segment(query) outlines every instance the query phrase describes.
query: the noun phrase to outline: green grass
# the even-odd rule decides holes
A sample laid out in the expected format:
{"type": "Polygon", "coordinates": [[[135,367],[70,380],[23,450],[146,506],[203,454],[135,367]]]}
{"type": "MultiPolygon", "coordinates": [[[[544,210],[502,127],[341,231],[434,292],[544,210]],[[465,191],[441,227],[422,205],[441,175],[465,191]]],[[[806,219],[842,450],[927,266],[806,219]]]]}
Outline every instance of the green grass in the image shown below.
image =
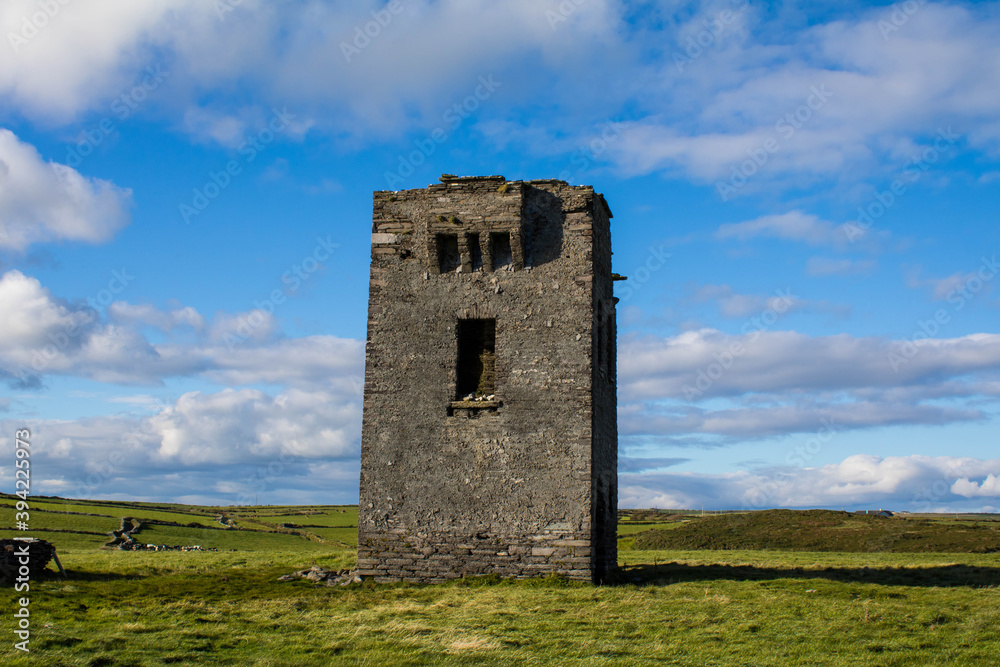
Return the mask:
{"type": "Polygon", "coordinates": [[[709,516],[674,525],[670,529],[645,527],[645,531],[636,534],[633,544],[636,549],[773,549],[785,551],[884,552],[908,553],[937,552],[989,553],[1000,552],[1000,523],[988,514],[976,519],[954,520],[949,518],[907,517],[884,518],[872,515],[858,515],[826,510],[793,511],[789,510],[769,510],[758,512],[709,516]]]}
{"type": "MultiPolygon", "coordinates": [[[[323,536],[324,543],[287,532],[264,532],[151,526],[139,536],[149,542],[189,543],[210,533],[222,550],[215,552],[125,552],[97,548],[68,533],[49,533],[70,576],[33,582],[31,592],[32,654],[13,651],[10,641],[0,644],[3,665],[426,665],[657,665],[995,665],[1000,659],[1000,571],[995,555],[962,553],[847,553],[763,550],[632,550],[625,547],[638,538],[623,526],[618,581],[602,587],[556,579],[513,581],[485,577],[430,586],[365,584],[331,588],[300,581],[279,584],[276,577],[318,563],[330,568],[351,567],[355,553],[339,539],[355,530],[356,509],[316,507],[315,513],[299,508],[234,508],[230,515],[264,522],[322,526],[304,529],[323,536]]],[[[670,534],[714,516],[671,525],[670,534]]],[[[21,593],[3,590],[7,610],[21,593]]],[[[90,517],[55,514],[71,524],[90,517]]],[[[109,514],[143,515],[131,506],[109,514]]],[[[948,530],[966,530],[961,521],[948,530]]]]}
{"type": "MultiPolygon", "coordinates": [[[[862,557],[827,554],[811,563],[808,554],[736,552],[719,559],[695,552],[631,552],[623,577],[640,581],[605,587],[551,580],[513,582],[490,580],[431,586],[396,585],[319,588],[305,582],[277,583],[275,577],[308,563],[308,555],[292,551],[249,554],[130,554],[121,552],[85,561],[85,570],[73,570],[70,581],[46,580],[33,591],[34,652],[48,664],[193,664],[209,659],[218,664],[302,665],[335,664],[658,664],[834,665],[995,664],[1000,647],[996,570],[988,556],[922,558],[915,568],[910,557],[882,553],[874,565],[888,573],[875,578],[858,570],[862,557]],[[647,564],[652,553],[660,565],[647,564]]],[[[311,555],[329,567],[348,565],[349,554],[316,550],[311,555]]],[[[30,664],[4,647],[0,651],[6,664],[30,664]]]]}

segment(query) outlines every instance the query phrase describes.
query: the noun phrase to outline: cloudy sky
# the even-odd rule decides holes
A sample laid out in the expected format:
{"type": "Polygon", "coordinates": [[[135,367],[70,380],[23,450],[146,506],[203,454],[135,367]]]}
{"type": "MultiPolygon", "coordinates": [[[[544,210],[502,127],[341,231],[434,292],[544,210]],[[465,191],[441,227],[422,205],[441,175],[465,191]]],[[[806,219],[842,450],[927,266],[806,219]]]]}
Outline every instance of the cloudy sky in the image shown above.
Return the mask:
{"type": "Polygon", "coordinates": [[[13,432],[31,427],[35,494],[224,503],[356,503],[372,190],[423,188],[442,174],[503,174],[509,179],[559,178],[603,191],[612,209],[619,306],[620,503],[627,507],[836,507],[991,511],[1000,506],[1000,292],[994,279],[1000,270],[1000,7],[992,2],[812,3],[412,0],[335,2],[240,0],[4,0],[0,19],[0,410],[8,460],[0,460],[4,490],[13,491],[13,432]]]}

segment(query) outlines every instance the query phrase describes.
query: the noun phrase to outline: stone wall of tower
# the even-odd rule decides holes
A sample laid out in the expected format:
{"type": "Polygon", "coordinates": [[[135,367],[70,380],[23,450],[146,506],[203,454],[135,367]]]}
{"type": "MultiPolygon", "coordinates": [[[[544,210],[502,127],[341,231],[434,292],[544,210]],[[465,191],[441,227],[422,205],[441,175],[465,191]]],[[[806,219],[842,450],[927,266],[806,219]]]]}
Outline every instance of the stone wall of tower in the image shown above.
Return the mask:
{"type": "Polygon", "coordinates": [[[358,570],[379,580],[440,581],[461,576],[492,573],[521,577],[556,572],[572,578],[601,580],[616,558],[616,409],[614,379],[614,301],[611,295],[609,211],[601,194],[560,181],[507,182],[503,177],[447,178],[425,189],[375,193],[363,425],[358,570]],[[480,340],[466,340],[469,320],[487,322],[494,334],[484,389],[471,401],[462,384],[470,368],[460,368],[459,346],[480,345],[480,340]]]}

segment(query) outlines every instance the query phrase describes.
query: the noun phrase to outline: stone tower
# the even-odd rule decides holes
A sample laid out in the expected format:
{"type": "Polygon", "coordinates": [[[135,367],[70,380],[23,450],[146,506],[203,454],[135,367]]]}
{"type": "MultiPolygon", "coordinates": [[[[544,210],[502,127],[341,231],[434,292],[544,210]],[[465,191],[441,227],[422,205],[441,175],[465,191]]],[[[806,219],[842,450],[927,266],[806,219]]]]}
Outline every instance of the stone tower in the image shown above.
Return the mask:
{"type": "Polygon", "coordinates": [[[561,180],[506,181],[504,177],[447,177],[425,189],[374,192],[372,249],[361,462],[358,569],[379,581],[400,580],[434,582],[477,573],[521,577],[551,573],[600,582],[616,563],[617,465],[615,300],[612,295],[610,211],[603,197],[588,186],[570,186],[561,180]]]}

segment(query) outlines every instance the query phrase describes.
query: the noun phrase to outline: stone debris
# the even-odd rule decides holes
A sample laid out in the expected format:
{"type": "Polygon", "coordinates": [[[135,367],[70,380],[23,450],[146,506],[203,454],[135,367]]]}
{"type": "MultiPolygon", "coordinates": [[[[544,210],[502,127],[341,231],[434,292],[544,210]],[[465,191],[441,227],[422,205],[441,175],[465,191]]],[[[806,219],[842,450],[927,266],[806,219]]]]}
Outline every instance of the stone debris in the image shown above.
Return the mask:
{"type": "Polygon", "coordinates": [[[466,402],[480,402],[484,401],[491,402],[496,398],[494,394],[486,395],[481,395],[477,396],[474,394],[469,394],[464,396],[462,400],[466,402]]]}
{"type": "Polygon", "coordinates": [[[31,579],[39,579],[50,561],[55,559],[60,571],[65,576],[61,564],[59,564],[55,546],[46,540],[27,538],[17,539],[13,538],[0,540],[0,585],[13,585],[20,569],[23,550],[27,549],[29,574],[31,579]]]}
{"type": "Polygon", "coordinates": [[[129,551],[182,551],[186,552],[191,551],[210,551],[214,552],[218,550],[216,547],[205,548],[199,545],[166,545],[146,544],[138,542],[133,539],[131,542],[127,541],[116,543],[114,541],[104,546],[115,546],[118,550],[129,551]]]}
{"type": "Polygon", "coordinates": [[[334,586],[338,585],[345,586],[354,583],[362,583],[366,578],[354,571],[346,569],[334,570],[330,570],[317,565],[308,569],[285,575],[278,577],[278,582],[287,582],[294,581],[298,579],[306,579],[318,585],[323,583],[327,586],[334,586]]]}
{"type": "Polygon", "coordinates": [[[120,529],[112,531],[109,535],[114,538],[103,546],[110,548],[113,547],[125,551],[217,551],[217,548],[204,548],[199,545],[159,545],[139,542],[133,536],[142,530],[143,522],[138,519],[130,517],[122,517],[120,529]]]}

